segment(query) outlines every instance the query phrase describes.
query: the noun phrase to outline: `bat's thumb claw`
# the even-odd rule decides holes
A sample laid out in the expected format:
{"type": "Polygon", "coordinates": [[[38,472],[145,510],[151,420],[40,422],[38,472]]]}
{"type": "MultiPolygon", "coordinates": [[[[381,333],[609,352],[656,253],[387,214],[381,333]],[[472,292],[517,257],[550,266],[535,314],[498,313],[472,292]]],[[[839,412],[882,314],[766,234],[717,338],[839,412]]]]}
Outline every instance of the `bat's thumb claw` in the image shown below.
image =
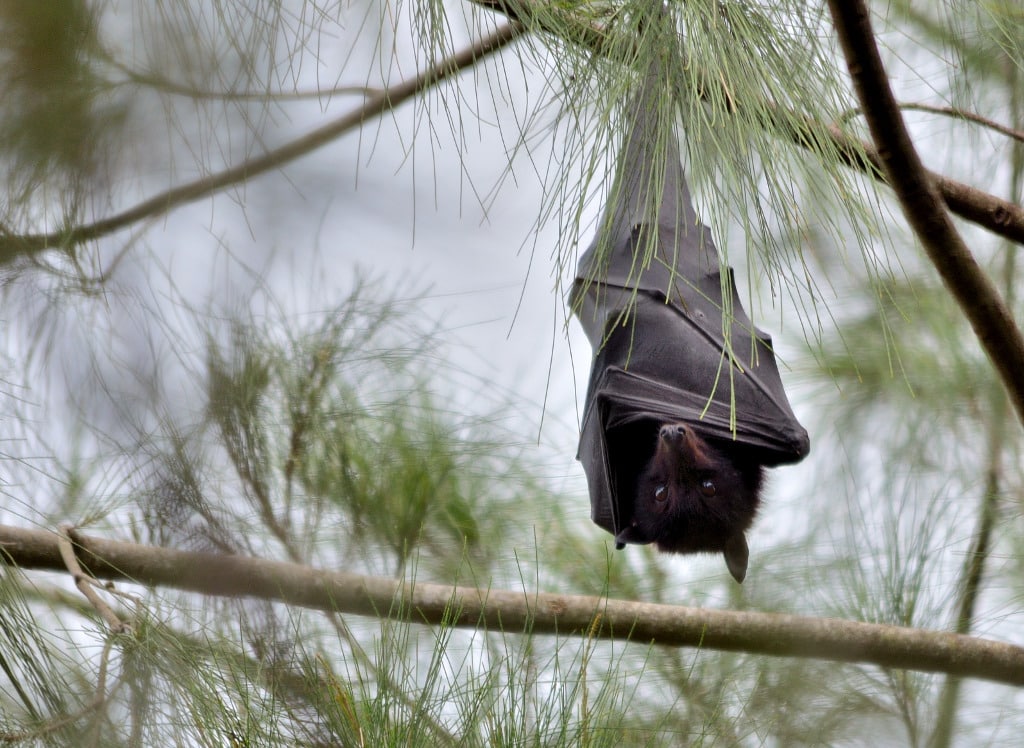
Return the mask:
{"type": "Polygon", "coordinates": [[[638,525],[634,523],[621,530],[615,537],[616,545],[616,549],[621,549],[627,544],[648,544],[654,541],[647,537],[638,525]]]}

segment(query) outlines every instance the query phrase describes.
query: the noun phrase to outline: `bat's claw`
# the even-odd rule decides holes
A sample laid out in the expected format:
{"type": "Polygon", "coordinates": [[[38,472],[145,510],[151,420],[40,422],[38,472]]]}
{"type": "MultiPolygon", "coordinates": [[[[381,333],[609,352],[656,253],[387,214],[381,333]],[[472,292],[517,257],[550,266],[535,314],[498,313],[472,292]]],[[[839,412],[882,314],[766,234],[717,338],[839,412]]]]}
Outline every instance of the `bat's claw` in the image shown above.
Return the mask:
{"type": "Polygon", "coordinates": [[[615,536],[616,548],[621,549],[627,544],[638,544],[640,545],[649,544],[654,541],[647,536],[635,522],[622,530],[615,536]]]}

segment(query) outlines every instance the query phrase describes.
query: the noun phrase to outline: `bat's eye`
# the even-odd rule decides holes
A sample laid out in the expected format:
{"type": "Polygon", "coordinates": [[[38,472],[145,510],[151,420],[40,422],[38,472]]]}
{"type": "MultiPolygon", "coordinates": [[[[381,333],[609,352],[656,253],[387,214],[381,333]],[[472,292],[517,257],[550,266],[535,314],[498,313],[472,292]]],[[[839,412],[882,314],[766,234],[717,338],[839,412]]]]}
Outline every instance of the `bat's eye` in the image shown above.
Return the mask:
{"type": "Polygon", "coordinates": [[[654,497],[657,502],[664,502],[668,497],[667,489],[665,485],[661,485],[656,488],[654,492],[654,497]]]}
{"type": "Polygon", "coordinates": [[[700,489],[701,493],[706,497],[713,497],[716,493],[716,487],[713,481],[709,479],[706,479],[701,482],[700,489]]]}

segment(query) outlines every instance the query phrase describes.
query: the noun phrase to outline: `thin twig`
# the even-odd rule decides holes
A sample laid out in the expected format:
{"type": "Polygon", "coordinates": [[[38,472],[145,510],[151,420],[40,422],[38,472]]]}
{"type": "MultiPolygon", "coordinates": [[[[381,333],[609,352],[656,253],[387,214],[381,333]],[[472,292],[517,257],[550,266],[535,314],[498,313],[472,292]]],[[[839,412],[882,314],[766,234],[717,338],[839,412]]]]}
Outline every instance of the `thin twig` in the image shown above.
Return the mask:
{"type": "MultiPolygon", "coordinates": [[[[1002,443],[988,446],[995,450],[990,457],[996,464],[990,467],[982,500],[978,525],[966,557],[958,586],[959,596],[954,630],[959,634],[968,634],[971,629],[978,599],[982,591],[985,565],[991,551],[992,536],[999,511],[999,474],[997,466],[1002,443]]],[[[950,746],[956,720],[961,678],[949,676],[944,683],[937,702],[935,726],[932,733],[931,744],[934,748],[942,748],[950,746]]]]}
{"type": "Polygon", "coordinates": [[[291,101],[314,100],[322,101],[341,95],[357,95],[365,97],[382,94],[382,89],[367,86],[351,85],[312,90],[275,91],[265,90],[234,91],[228,90],[223,91],[203,89],[177,82],[155,73],[141,73],[132,69],[127,65],[111,57],[105,57],[106,62],[125,75],[126,81],[112,82],[111,86],[134,85],[149,87],[162,92],[198,100],[235,101],[291,101]]]}
{"type": "MultiPolygon", "coordinates": [[[[971,122],[992,130],[1024,144],[1024,131],[1015,129],[973,112],[959,107],[930,105],[923,103],[899,103],[899,109],[906,111],[919,111],[947,116],[971,122]]],[[[855,107],[843,113],[838,119],[839,122],[845,122],[864,113],[862,107],[855,107]]]]}
{"type": "Polygon", "coordinates": [[[95,586],[100,583],[84,573],[75,554],[74,546],[77,542],[74,529],[71,525],[62,525],[58,530],[57,541],[61,557],[65,567],[72,576],[77,587],[99,614],[108,624],[113,633],[123,633],[130,630],[130,625],[120,619],[109,605],[96,593],[95,586]]]}
{"type": "Polygon", "coordinates": [[[893,189],[914,232],[951,293],[961,308],[1007,389],[1020,421],[1024,422],[1024,339],[994,284],[976,262],[950,218],[946,204],[923,166],[911,140],[891,88],[876,44],[868,10],[863,0],[829,0],[829,6],[853,82],[889,183],[893,189]]]}
{"type": "MultiPolygon", "coordinates": [[[[277,601],[298,607],[404,620],[415,623],[507,632],[583,636],[664,645],[871,664],[883,667],[952,674],[1014,685],[1024,685],[1024,647],[972,636],[887,625],[783,614],[705,609],[594,597],[523,591],[483,589],[423,583],[312,568],[291,563],[240,556],[181,551],[77,535],[79,556],[97,576],[220,596],[243,597],[277,601]]],[[[53,569],[64,567],[53,533],[0,525],[0,559],[24,568],[53,569]]]]}
{"type": "Polygon", "coordinates": [[[0,266],[21,255],[32,254],[53,247],[67,248],[112,234],[138,221],[162,214],[274,169],[311,152],[386,111],[392,109],[441,81],[475,65],[481,58],[508,45],[524,32],[523,25],[514,22],[503,26],[467,48],[446,58],[414,78],[391,87],[376,95],[369,96],[361,107],[305,135],[263,155],[205,178],[165,191],[113,216],[91,223],[42,234],[14,234],[0,226],[0,266]]]}

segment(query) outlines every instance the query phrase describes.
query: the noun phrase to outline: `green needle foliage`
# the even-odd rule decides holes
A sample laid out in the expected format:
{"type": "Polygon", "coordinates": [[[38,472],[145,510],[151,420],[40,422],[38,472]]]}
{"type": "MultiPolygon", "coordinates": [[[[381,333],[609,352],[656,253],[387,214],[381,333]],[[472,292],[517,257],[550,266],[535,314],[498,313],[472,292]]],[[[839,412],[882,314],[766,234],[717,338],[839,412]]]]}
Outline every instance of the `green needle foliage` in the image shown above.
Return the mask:
{"type": "Polygon", "coordinates": [[[514,538],[513,512],[536,501],[541,489],[520,464],[516,446],[495,415],[467,416],[439,405],[452,396],[436,389],[449,366],[437,352],[437,336],[411,319],[416,299],[380,302],[379,291],[362,286],[345,303],[310,330],[259,329],[251,324],[233,323],[225,341],[207,335],[206,406],[198,425],[168,421],[167,436],[153,443],[170,445],[155,452],[143,512],[152,539],[163,544],[206,544],[222,550],[285,556],[293,561],[403,575],[411,561],[447,579],[467,563],[486,580],[509,549],[494,546],[493,538],[514,538]]]}

